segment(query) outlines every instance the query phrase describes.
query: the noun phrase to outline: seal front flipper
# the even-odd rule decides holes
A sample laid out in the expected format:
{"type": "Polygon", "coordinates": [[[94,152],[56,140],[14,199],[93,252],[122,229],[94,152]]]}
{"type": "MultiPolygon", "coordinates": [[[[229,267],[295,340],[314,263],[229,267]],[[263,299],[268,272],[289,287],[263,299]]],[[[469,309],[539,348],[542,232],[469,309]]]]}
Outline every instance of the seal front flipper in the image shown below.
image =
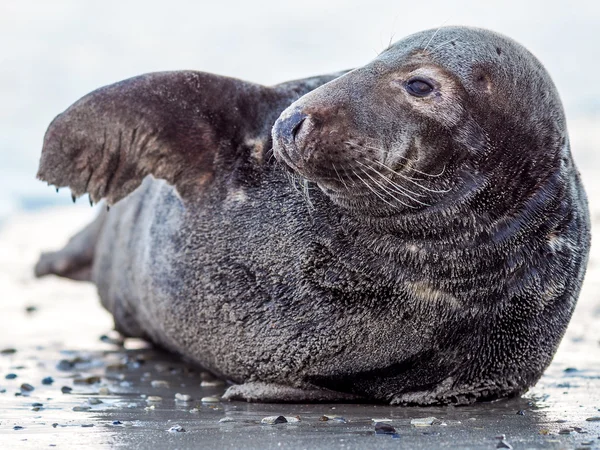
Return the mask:
{"type": "Polygon", "coordinates": [[[361,400],[362,398],[358,396],[324,389],[304,389],[278,384],[259,382],[247,382],[240,385],[233,385],[227,389],[222,398],[226,400],[244,400],[250,402],[298,403],[301,402],[356,402],[361,400]]]}
{"type": "Polygon", "coordinates": [[[340,74],[325,76],[267,87],[230,78],[194,71],[181,71],[146,74],[98,89],[79,100],[53,121],[46,132],[38,174],[38,178],[58,187],[69,186],[76,197],[88,193],[94,203],[106,197],[108,204],[113,204],[134,191],[148,174],[166,180],[175,187],[184,200],[194,197],[214,176],[215,170],[227,170],[227,164],[237,160],[239,153],[247,149],[243,142],[270,139],[270,130],[279,113],[298,97],[340,74]]]}
{"type": "Polygon", "coordinates": [[[91,270],[97,241],[106,217],[106,211],[101,211],[97,218],[70,239],[63,249],[53,252],[42,253],[34,269],[35,276],[40,277],[52,274],[80,281],[91,281],[91,270]]]}

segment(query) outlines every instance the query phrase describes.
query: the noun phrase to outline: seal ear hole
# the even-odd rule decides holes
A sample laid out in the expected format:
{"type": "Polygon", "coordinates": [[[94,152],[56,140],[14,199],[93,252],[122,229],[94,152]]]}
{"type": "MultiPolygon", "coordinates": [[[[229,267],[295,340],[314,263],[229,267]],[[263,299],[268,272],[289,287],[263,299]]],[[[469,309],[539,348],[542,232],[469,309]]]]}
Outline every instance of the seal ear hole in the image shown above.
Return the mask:
{"type": "Polygon", "coordinates": [[[491,78],[486,72],[479,70],[473,74],[475,81],[476,86],[486,91],[491,91],[492,85],[491,78]]]}

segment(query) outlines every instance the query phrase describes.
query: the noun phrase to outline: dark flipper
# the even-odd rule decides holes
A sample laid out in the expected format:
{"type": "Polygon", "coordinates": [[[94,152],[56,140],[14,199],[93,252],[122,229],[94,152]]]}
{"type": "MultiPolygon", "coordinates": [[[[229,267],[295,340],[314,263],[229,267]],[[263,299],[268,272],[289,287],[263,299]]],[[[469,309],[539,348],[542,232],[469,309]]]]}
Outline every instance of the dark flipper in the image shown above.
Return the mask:
{"type": "Polygon", "coordinates": [[[34,272],[36,277],[40,277],[52,274],[80,281],[91,281],[91,272],[96,243],[105,220],[106,212],[102,211],[96,219],[82,230],[70,239],[66,246],[61,250],[54,252],[42,253],[35,267],[34,272]]]}
{"type": "Polygon", "coordinates": [[[298,403],[305,402],[356,402],[362,400],[359,396],[323,389],[309,389],[307,390],[283,385],[260,382],[248,382],[243,384],[230,386],[222,397],[226,400],[244,400],[250,402],[298,403]]]}
{"type": "Polygon", "coordinates": [[[340,73],[266,87],[230,78],[195,71],[182,71],[146,74],[98,89],[79,100],[53,121],[46,132],[38,174],[38,178],[58,187],[69,186],[76,197],[88,192],[94,203],[105,197],[109,205],[119,201],[139,186],[144,177],[150,174],[166,180],[175,187],[184,200],[194,197],[206,182],[212,179],[216,161],[234,161],[248,140],[269,140],[271,127],[282,110],[303,94],[337,77],[340,73]]]}

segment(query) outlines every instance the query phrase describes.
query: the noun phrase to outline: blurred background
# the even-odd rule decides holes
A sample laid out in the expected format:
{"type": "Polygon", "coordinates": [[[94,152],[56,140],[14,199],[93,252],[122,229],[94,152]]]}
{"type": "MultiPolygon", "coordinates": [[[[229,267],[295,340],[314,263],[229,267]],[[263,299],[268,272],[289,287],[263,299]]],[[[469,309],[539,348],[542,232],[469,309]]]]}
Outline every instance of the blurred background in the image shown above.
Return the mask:
{"type": "Polygon", "coordinates": [[[426,2],[372,0],[368,1],[306,0],[299,2],[252,1],[188,2],[177,0],[106,0],[99,2],[76,0],[0,0],[0,224],[16,212],[71,202],[67,190],[56,196],[54,189],[36,180],[35,175],[45,129],[53,117],[79,98],[97,87],[146,72],[185,69],[197,69],[269,84],[363,65],[393,41],[420,30],[447,25],[467,25],[489,28],[512,37],[530,49],[547,67],[561,94],[568,116],[573,150],[579,166],[589,168],[596,164],[592,153],[600,133],[600,84],[597,79],[600,68],[600,1],[580,0],[575,4],[558,1],[506,1],[498,2],[430,0],[426,2]]]}

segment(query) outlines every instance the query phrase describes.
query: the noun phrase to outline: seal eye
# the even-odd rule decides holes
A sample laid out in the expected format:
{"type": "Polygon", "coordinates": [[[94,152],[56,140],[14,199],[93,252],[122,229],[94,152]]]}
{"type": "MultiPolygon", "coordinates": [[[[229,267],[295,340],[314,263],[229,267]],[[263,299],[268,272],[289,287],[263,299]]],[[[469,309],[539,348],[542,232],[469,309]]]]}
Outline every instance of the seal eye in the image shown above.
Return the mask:
{"type": "Polygon", "coordinates": [[[423,97],[429,95],[434,89],[433,85],[429,82],[423,79],[419,78],[414,78],[407,81],[406,85],[406,89],[411,95],[419,97],[423,97]]]}

